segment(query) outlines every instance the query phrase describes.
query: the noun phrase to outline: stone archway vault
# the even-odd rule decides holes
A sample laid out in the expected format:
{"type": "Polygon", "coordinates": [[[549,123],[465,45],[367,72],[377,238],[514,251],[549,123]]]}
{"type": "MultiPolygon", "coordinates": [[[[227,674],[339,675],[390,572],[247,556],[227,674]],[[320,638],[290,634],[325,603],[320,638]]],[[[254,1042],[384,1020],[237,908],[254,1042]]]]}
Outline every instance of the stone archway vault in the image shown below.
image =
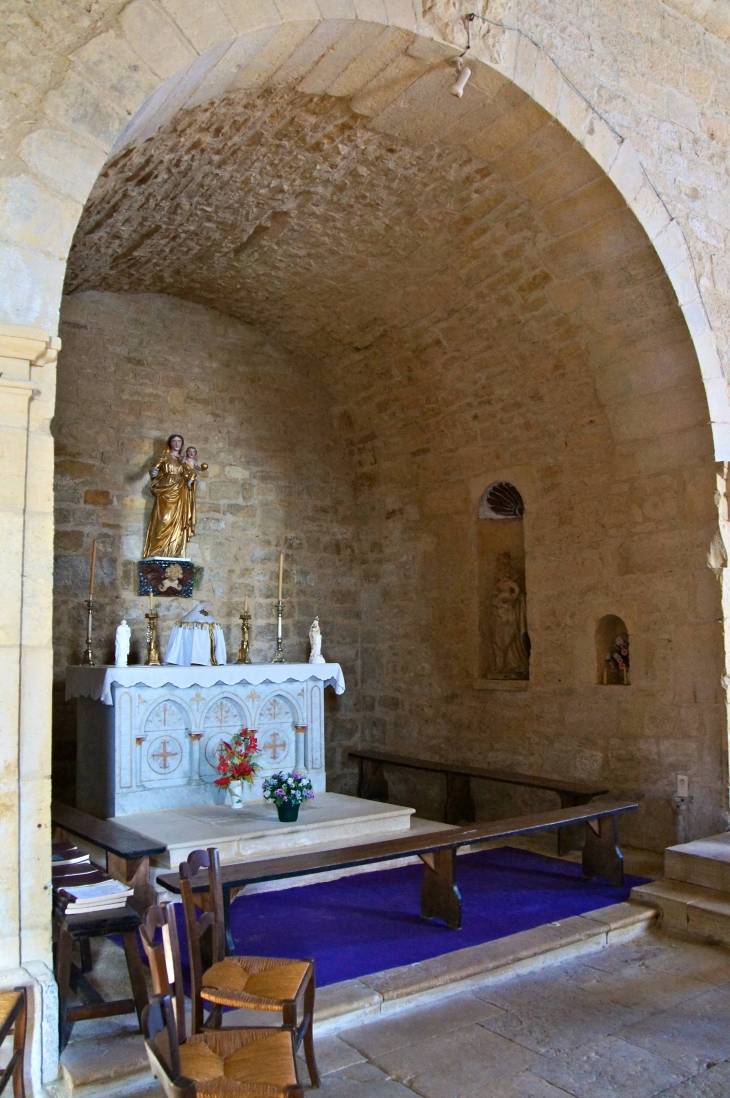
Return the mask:
{"type": "MultiPolygon", "coordinates": [[[[652,189],[628,140],[621,142],[535,45],[515,34],[502,34],[496,50],[477,44],[472,52],[473,81],[463,102],[444,94],[446,64],[462,47],[436,38],[411,0],[348,4],[309,0],[263,0],[257,5],[230,0],[134,1],[123,8],[113,25],[78,49],[60,84],[47,96],[43,123],[26,136],[19,151],[25,169],[8,180],[0,196],[2,223],[1,268],[5,289],[0,331],[0,444],[9,460],[2,507],[6,533],[6,609],[3,645],[4,733],[3,803],[6,849],[18,852],[2,864],[2,948],[8,970],[22,967],[37,993],[32,1042],[34,1091],[55,1075],[56,1057],[48,909],[52,544],[52,420],[57,319],[67,256],[86,198],[107,157],[146,139],[183,107],[204,104],[234,88],[293,83],[306,93],[344,97],[377,128],[418,144],[440,136],[479,155],[503,155],[528,137],[547,167],[558,143],[570,141],[601,168],[644,230],[673,286],[687,322],[704,381],[718,460],[730,460],[730,409],[722,369],[682,232],[652,189]]],[[[513,166],[513,180],[519,185],[521,168],[513,166]]]]}

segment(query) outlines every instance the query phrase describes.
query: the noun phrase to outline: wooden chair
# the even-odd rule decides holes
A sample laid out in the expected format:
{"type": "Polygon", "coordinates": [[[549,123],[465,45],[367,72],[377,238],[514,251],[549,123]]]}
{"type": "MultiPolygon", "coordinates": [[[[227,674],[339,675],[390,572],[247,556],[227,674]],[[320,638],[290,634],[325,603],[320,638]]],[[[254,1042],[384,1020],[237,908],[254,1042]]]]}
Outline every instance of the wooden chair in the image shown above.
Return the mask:
{"type": "Polygon", "coordinates": [[[174,907],[170,902],[149,907],[139,928],[139,933],[150,967],[153,989],[156,995],[171,995],[176,1020],[178,1040],[181,1045],[186,1040],[185,1007],[181,957],[174,907]],[[155,932],[159,927],[162,932],[162,943],[154,942],[155,932]]]}
{"type": "Polygon", "coordinates": [[[27,1021],[27,991],[22,987],[0,993],[0,1045],[13,1032],[13,1053],[8,1063],[0,1074],[0,1095],[4,1090],[12,1077],[14,1098],[24,1098],[24,1057],[27,1021]]]}
{"type": "MultiPolygon", "coordinates": [[[[173,1001],[169,993],[154,995],[143,1015],[147,1050],[152,1072],[160,1082],[168,1098],[192,1098],[196,1094],[204,1098],[303,1098],[296,1063],[293,1031],[270,1027],[232,1028],[204,1031],[185,1040],[184,1014],[173,1006],[173,1001]]],[[[155,988],[168,986],[168,959],[164,945],[150,940],[146,925],[139,930],[149,960],[155,988]]]]}
{"type": "Polygon", "coordinates": [[[221,1027],[221,1006],[281,1013],[283,1029],[293,1033],[296,1049],[303,1043],[306,1062],[312,1086],[319,1087],[320,1081],[314,1051],[312,1025],[315,997],[315,972],[313,959],[299,960],[246,956],[226,956],[225,921],[218,849],[194,850],[178,869],[188,942],[193,1016],[192,1031],[195,1035],[204,1029],[203,1000],[214,1005],[206,1025],[211,1028],[221,1027]],[[208,890],[201,894],[208,910],[198,915],[191,882],[201,869],[207,870],[208,890]],[[204,970],[201,944],[207,945],[206,966],[204,970]]]}

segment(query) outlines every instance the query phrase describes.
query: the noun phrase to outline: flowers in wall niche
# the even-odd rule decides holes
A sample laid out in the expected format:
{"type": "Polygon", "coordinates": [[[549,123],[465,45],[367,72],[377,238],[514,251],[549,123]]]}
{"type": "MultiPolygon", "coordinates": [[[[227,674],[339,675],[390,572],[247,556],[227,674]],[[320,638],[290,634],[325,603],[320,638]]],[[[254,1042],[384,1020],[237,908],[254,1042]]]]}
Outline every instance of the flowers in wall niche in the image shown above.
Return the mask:
{"type": "Polygon", "coordinates": [[[620,635],[615,638],[614,646],[611,652],[606,654],[604,661],[604,684],[608,683],[609,677],[620,676],[624,684],[628,684],[629,662],[629,640],[627,635],[620,635]]]}

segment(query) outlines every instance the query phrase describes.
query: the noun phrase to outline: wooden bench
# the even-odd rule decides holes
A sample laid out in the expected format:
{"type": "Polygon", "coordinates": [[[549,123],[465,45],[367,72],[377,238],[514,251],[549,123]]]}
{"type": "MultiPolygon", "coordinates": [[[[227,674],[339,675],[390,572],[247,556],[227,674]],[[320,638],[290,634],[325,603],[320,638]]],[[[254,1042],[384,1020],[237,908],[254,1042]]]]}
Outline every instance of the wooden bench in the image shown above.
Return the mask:
{"type": "Polygon", "coordinates": [[[99,819],[54,799],[50,808],[53,827],[101,849],[106,855],[106,868],[109,875],[135,889],[131,904],[139,913],[157,901],[155,891],[149,882],[149,856],[165,853],[166,846],[113,821],[99,819]]]}
{"type": "MultiPolygon", "coordinates": [[[[482,824],[467,828],[454,828],[424,835],[405,834],[401,837],[350,847],[226,865],[221,866],[227,951],[235,952],[230,927],[230,908],[232,896],[252,884],[371,864],[416,855],[425,863],[421,893],[420,914],[425,918],[439,917],[452,929],[461,929],[461,899],[456,881],[456,855],[459,848],[479,842],[528,834],[571,824],[582,824],[586,830],[582,856],[583,877],[603,876],[616,886],[623,884],[623,858],[618,847],[618,815],[638,808],[637,802],[623,801],[556,810],[482,824]]],[[[179,874],[168,873],[157,876],[157,882],[172,894],[180,894],[179,874]]],[[[208,892],[207,877],[202,874],[192,879],[192,892],[199,894],[208,892]]],[[[201,907],[205,904],[205,896],[200,896],[201,907]]]]}
{"type": "MultiPolygon", "coordinates": [[[[473,767],[456,763],[446,763],[391,753],[378,749],[350,750],[350,756],[357,759],[359,768],[358,797],[385,802],[389,801],[389,788],[383,769],[384,764],[441,773],[446,777],[446,796],[444,808],[444,822],[455,824],[475,821],[476,815],[469,779],[475,778],[507,784],[519,785],[554,792],[559,796],[561,808],[574,807],[589,803],[594,797],[606,795],[609,791],[605,786],[572,780],[547,778],[502,770],[473,767]]],[[[565,828],[558,831],[558,853],[563,856],[576,846],[575,829],[565,828]]]]}

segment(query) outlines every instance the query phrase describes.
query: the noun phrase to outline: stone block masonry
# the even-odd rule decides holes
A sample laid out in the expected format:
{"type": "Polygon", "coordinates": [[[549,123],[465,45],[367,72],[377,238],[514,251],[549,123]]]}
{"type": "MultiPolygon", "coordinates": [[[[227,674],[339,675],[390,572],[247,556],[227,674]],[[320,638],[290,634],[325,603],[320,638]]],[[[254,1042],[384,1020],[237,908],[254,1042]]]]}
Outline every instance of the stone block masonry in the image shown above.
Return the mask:
{"type": "MultiPolygon", "coordinates": [[[[137,564],[152,503],[148,471],[169,432],[179,430],[209,466],[198,482],[198,530],[188,549],[204,577],[196,596],[209,601],[226,634],[229,660],[234,660],[240,643],[240,613],[247,593],[252,616],[251,659],[264,663],[274,655],[278,553],[284,550],[285,652],[292,661],[306,661],[309,653],[308,630],[315,613],[320,615],[326,655],[343,666],[349,691],[341,698],[327,700],[333,724],[345,720],[358,730],[359,591],[353,495],[324,394],[307,380],[307,362],[284,354],[249,326],[205,308],[164,296],[85,293],[64,300],[60,396],[53,425],[56,448],[55,510],[56,526],[54,637],[55,677],[60,688],[67,662],[77,662],[82,652],[91,542],[98,539],[94,643],[97,662],[113,662],[114,629],[125,616],[133,631],[132,660],[143,663],[146,599],[138,595],[137,564]]],[[[56,711],[57,795],[72,796],[75,720],[58,689],[56,711]]],[[[163,651],[173,621],[191,608],[189,600],[158,600],[163,651]]]]}

